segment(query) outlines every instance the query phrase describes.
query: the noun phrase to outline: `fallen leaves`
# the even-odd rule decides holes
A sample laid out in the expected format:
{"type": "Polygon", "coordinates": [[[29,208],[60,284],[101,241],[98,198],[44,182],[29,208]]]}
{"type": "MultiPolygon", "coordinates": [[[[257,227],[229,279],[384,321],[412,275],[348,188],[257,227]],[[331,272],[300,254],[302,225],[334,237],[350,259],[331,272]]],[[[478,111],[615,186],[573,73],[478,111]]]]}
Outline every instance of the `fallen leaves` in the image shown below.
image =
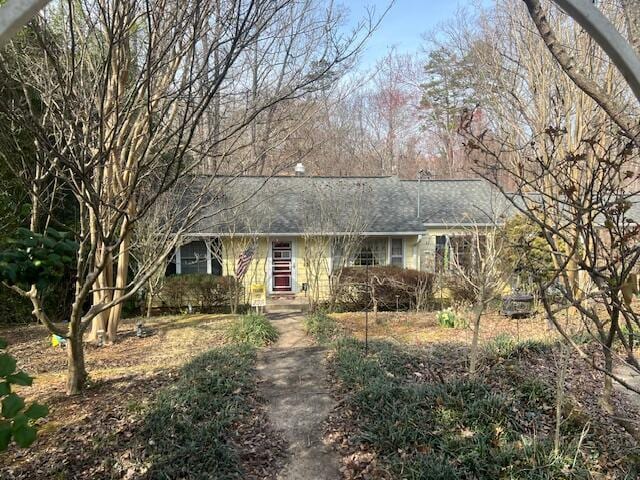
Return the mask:
{"type": "MultiPolygon", "coordinates": [[[[86,343],[85,357],[91,381],[89,387],[83,395],[68,398],[64,393],[64,378],[67,358],[63,350],[51,347],[46,330],[42,326],[28,325],[3,330],[2,336],[10,340],[12,354],[17,358],[20,367],[35,375],[34,386],[24,391],[30,400],[37,400],[50,406],[48,422],[43,425],[37,442],[28,450],[13,449],[0,457],[0,478],[10,480],[53,479],[105,479],[114,478],[130,480],[144,478],[149,468],[144,456],[144,447],[136,443],[136,435],[142,425],[145,408],[158,391],[174,383],[179,369],[185,362],[204,351],[227,342],[225,332],[231,317],[222,315],[191,315],[150,319],[145,324],[146,336],[140,339],[134,335],[133,322],[124,323],[121,327],[118,343],[108,347],[97,347],[86,343]]],[[[242,445],[247,454],[242,459],[250,480],[273,478],[282,452],[281,438],[271,430],[259,403],[255,398],[253,410],[244,423],[235,426],[233,441],[242,445]]]]}

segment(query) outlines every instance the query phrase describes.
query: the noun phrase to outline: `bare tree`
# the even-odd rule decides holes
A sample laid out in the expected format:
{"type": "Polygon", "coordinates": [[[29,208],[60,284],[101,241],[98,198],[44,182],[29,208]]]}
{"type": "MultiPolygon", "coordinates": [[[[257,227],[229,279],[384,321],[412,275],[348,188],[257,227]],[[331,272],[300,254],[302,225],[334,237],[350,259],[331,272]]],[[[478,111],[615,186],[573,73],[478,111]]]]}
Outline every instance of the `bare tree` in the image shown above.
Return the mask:
{"type": "MultiPolygon", "coordinates": [[[[515,209],[537,228],[546,243],[553,261],[551,274],[538,278],[538,290],[548,318],[571,346],[590,366],[603,373],[604,383],[602,403],[606,411],[637,437],[637,431],[623,416],[615,412],[611,397],[614,380],[637,392],[635,387],[616,374],[616,362],[638,369],[634,336],[627,333],[637,328],[637,315],[632,305],[624,300],[623,290],[638,261],[638,226],[633,207],[638,191],[638,150],[632,139],[613,122],[605,109],[574,84],[558,65],[537,32],[527,27],[529,20],[527,12],[512,4],[499,4],[499,8],[484,23],[486,38],[494,47],[488,50],[481,73],[511,93],[490,95],[484,110],[492,114],[491,123],[480,130],[473,122],[473,110],[462,117],[461,128],[465,135],[467,148],[476,154],[477,167],[489,181],[499,187],[498,174],[510,175],[515,187],[508,193],[500,187],[515,209]],[[560,316],[568,307],[599,347],[600,356],[577,343],[562,321],[560,316]],[[492,27],[497,17],[501,23],[500,31],[492,27]],[[552,291],[561,292],[559,300],[552,291]]],[[[627,86],[616,69],[585,32],[562,16],[553,16],[553,30],[564,45],[572,45],[576,63],[613,98],[630,103],[627,86]]],[[[624,22],[622,13],[613,2],[604,6],[613,22],[624,22]]],[[[637,107],[628,103],[631,113],[637,107]]]]}
{"type": "Polygon", "coordinates": [[[501,232],[505,211],[501,212],[487,212],[487,225],[480,225],[476,222],[471,226],[463,228],[462,233],[448,238],[451,253],[450,258],[452,274],[458,276],[471,291],[473,295],[473,306],[472,341],[469,359],[469,372],[474,375],[477,369],[478,351],[478,344],[482,317],[490,303],[500,297],[506,285],[503,263],[503,252],[505,244],[502,237],[501,232]]]}
{"type": "MultiPolygon", "coordinates": [[[[571,53],[557,36],[553,27],[548,20],[546,12],[539,0],[524,0],[531,18],[546,46],[564,72],[575,84],[579,88],[601,107],[617,126],[633,141],[639,142],[640,128],[637,122],[629,112],[628,105],[608,92],[590,74],[571,53]]],[[[640,24],[639,5],[633,1],[621,1],[621,9],[624,15],[626,29],[629,40],[639,55],[640,53],[638,31],[640,24]]]]}
{"type": "Polygon", "coordinates": [[[367,200],[371,190],[365,179],[341,180],[325,182],[320,179],[305,193],[306,197],[302,228],[304,232],[304,260],[309,289],[309,301],[311,307],[316,307],[323,294],[323,290],[327,293],[332,306],[334,306],[343,268],[352,260],[363,239],[362,235],[372,220],[367,209],[367,200]]]}
{"type": "Polygon", "coordinates": [[[231,294],[230,303],[231,312],[236,314],[241,303],[247,303],[250,292],[248,288],[253,284],[265,284],[268,278],[267,261],[269,245],[264,234],[270,231],[270,226],[273,219],[273,210],[270,205],[270,199],[277,193],[270,190],[269,178],[265,178],[259,184],[256,190],[248,192],[242,187],[242,183],[235,185],[226,192],[225,199],[227,207],[216,219],[217,224],[216,230],[222,232],[220,247],[211,253],[223,264],[223,268],[234,276],[235,280],[231,294]],[[238,258],[250,248],[254,251],[252,260],[244,275],[240,276],[238,270],[238,258]]]}
{"type": "MultiPolygon", "coordinates": [[[[9,119],[33,132],[42,150],[41,168],[74,196],[78,213],[75,297],[67,328],[52,323],[42,305],[42,296],[36,287],[15,289],[32,301],[35,316],[53,332],[69,339],[69,370],[67,390],[71,394],[79,392],[85,380],[82,340],[84,331],[93,323],[93,333],[105,330],[109,341],[115,340],[123,303],[137,292],[172,253],[182,234],[204,214],[211,214],[227,183],[252,166],[236,161],[244,131],[264,109],[298,96],[355,53],[363,37],[361,29],[346,37],[336,38],[323,55],[323,66],[249,107],[232,108],[245,92],[243,57],[288,6],[291,0],[250,2],[242,0],[214,1],[180,4],[159,0],[153,2],[98,0],[90,2],[57,4],[29,24],[29,34],[35,37],[37,48],[13,43],[6,52],[19,60],[16,68],[8,71],[2,61],[2,78],[25,86],[23,102],[29,114],[23,115],[2,99],[0,104],[9,119]],[[183,207],[178,223],[159,248],[156,260],[128,278],[133,226],[168,191],[178,191],[183,207]],[[215,120],[219,137],[213,141],[203,132],[203,120],[215,99],[228,108],[215,120]],[[209,176],[195,182],[188,177],[201,171],[202,160],[215,167],[209,176]],[[220,170],[232,175],[222,180],[214,175],[220,170]],[[83,307],[89,298],[93,304],[87,312],[83,307]],[[213,56],[217,60],[213,66],[208,59],[213,56]]],[[[44,208],[33,215],[49,214],[44,208]]]]}
{"type": "MultiPolygon", "coordinates": [[[[172,191],[159,196],[144,216],[138,219],[133,228],[131,247],[132,269],[137,272],[147,271],[154,263],[159,255],[163,254],[164,246],[169,240],[169,236],[173,236],[173,230],[166,225],[178,225],[179,221],[176,216],[182,213],[180,206],[180,200],[172,191]]],[[[141,289],[144,293],[144,310],[140,313],[150,318],[154,301],[160,292],[168,263],[172,257],[164,257],[164,262],[158,266],[148,278],[141,289]]]]}
{"type": "MultiPolygon", "coordinates": [[[[639,242],[640,228],[631,208],[638,190],[633,187],[636,175],[626,168],[637,160],[637,150],[629,140],[611,135],[604,141],[601,133],[606,127],[602,126],[593,136],[585,138],[571,151],[560,153],[566,132],[562,128],[551,127],[530,143],[529,156],[523,157],[518,167],[509,170],[519,187],[512,198],[514,206],[538,227],[544,237],[554,260],[554,269],[549,280],[538,279],[539,292],[547,316],[564,338],[591,366],[604,374],[603,407],[633,434],[638,435],[631,423],[615,413],[611,397],[614,380],[638,393],[638,389],[615,373],[615,360],[639,371],[633,332],[640,326],[638,315],[632,303],[625,299],[624,291],[640,257],[639,242]],[[561,315],[569,307],[573,308],[589,335],[601,348],[602,360],[590,355],[573,337],[561,320],[561,315]],[[548,158],[540,157],[536,151],[540,143],[544,145],[548,158]],[[563,298],[560,302],[549,293],[552,286],[563,298]],[[551,182],[558,193],[547,193],[551,182]],[[579,178],[571,174],[580,171],[579,178]]],[[[495,159],[501,156],[484,149],[481,139],[476,137],[473,144],[495,159]]]]}

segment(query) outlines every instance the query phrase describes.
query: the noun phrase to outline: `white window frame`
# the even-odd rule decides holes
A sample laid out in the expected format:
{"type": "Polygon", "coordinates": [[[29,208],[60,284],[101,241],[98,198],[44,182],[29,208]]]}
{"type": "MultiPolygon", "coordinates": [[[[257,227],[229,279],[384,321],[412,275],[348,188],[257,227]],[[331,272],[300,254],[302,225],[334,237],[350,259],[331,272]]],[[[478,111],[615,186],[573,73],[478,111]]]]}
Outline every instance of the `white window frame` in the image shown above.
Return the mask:
{"type": "Polygon", "coordinates": [[[406,261],[406,250],[405,239],[402,237],[389,237],[388,242],[388,266],[394,266],[393,261],[394,258],[401,258],[402,261],[400,267],[405,269],[406,261]],[[400,256],[396,255],[393,255],[393,241],[398,239],[401,243],[402,252],[400,256]]]}
{"type": "MultiPolygon", "coordinates": [[[[212,270],[211,263],[212,259],[211,248],[211,240],[203,239],[199,239],[197,238],[186,243],[196,242],[200,241],[204,242],[206,249],[206,274],[212,274],[212,270]]],[[[176,275],[182,275],[181,262],[181,246],[177,246],[175,250],[176,271],[176,275]]]]}

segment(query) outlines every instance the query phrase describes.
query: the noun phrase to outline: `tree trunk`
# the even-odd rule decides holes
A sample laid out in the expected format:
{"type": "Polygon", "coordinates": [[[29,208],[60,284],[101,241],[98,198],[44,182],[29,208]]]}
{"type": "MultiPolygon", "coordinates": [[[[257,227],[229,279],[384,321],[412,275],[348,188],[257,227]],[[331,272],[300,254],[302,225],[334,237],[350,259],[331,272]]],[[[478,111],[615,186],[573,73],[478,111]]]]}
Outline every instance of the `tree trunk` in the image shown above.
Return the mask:
{"type": "Polygon", "coordinates": [[[470,352],[469,367],[469,373],[473,375],[476,371],[477,367],[478,347],[480,325],[481,319],[482,314],[484,310],[484,305],[481,301],[475,311],[475,315],[473,329],[473,334],[471,348],[470,352]]]}
{"type": "Polygon", "coordinates": [[[68,339],[67,351],[68,363],[67,370],[68,368],[66,391],[67,395],[76,395],[82,392],[85,385],[86,379],[82,334],[75,329],[72,324],[70,327],[70,335],[68,339]]]}
{"type": "Polygon", "coordinates": [[[622,4],[625,15],[625,19],[627,27],[627,36],[630,43],[636,52],[640,54],[640,2],[637,0],[622,0],[622,4]]]}
{"type": "Polygon", "coordinates": [[[560,349],[560,361],[559,370],[557,374],[556,389],[556,396],[555,400],[556,404],[556,411],[554,439],[554,451],[557,456],[560,450],[561,436],[562,408],[564,401],[564,390],[567,367],[568,359],[568,354],[567,347],[563,342],[560,349]]]}
{"type": "Polygon", "coordinates": [[[146,316],[147,318],[151,317],[151,314],[153,302],[153,294],[149,290],[147,294],[146,316]]]}
{"type": "MultiPolygon", "coordinates": [[[[119,250],[116,276],[113,294],[113,300],[119,299],[124,295],[127,282],[129,263],[129,250],[131,238],[131,231],[123,225],[123,232],[124,238],[122,238],[119,250]]],[[[117,335],[117,330],[121,319],[122,313],[123,303],[121,302],[112,307],[109,311],[107,330],[107,341],[111,343],[115,342],[117,335]]]]}
{"type": "MultiPolygon", "coordinates": [[[[106,264],[103,270],[98,276],[93,288],[100,291],[93,291],[93,305],[110,302],[111,296],[113,280],[112,256],[108,253],[105,260],[106,264]]],[[[105,332],[108,322],[108,311],[103,311],[94,318],[91,331],[89,335],[89,340],[94,342],[98,340],[98,334],[100,331],[105,332]]],[[[100,242],[101,244],[97,249],[96,258],[100,259],[106,246],[100,242]]]]}
{"type": "MultiPolygon", "coordinates": [[[[611,399],[613,388],[613,382],[612,378],[613,370],[613,345],[616,331],[617,331],[620,312],[618,308],[613,308],[611,315],[611,323],[609,327],[608,335],[604,339],[602,346],[604,358],[604,366],[605,374],[602,398],[601,401],[603,407],[607,413],[612,414],[614,409],[611,399]]],[[[619,296],[619,292],[615,292],[616,297],[619,296]]]]}

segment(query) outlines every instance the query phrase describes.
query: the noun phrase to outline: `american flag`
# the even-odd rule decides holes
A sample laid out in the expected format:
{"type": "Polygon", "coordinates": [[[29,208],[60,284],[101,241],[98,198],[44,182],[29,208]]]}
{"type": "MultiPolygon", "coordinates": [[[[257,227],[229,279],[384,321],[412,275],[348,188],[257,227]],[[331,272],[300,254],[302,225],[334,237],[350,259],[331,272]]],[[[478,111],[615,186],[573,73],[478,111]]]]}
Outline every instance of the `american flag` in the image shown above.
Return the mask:
{"type": "Polygon", "coordinates": [[[255,252],[255,245],[252,244],[245,249],[239,256],[237,265],[236,270],[236,278],[240,279],[244,276],[247,271],[252,259],[255,252]]]}

